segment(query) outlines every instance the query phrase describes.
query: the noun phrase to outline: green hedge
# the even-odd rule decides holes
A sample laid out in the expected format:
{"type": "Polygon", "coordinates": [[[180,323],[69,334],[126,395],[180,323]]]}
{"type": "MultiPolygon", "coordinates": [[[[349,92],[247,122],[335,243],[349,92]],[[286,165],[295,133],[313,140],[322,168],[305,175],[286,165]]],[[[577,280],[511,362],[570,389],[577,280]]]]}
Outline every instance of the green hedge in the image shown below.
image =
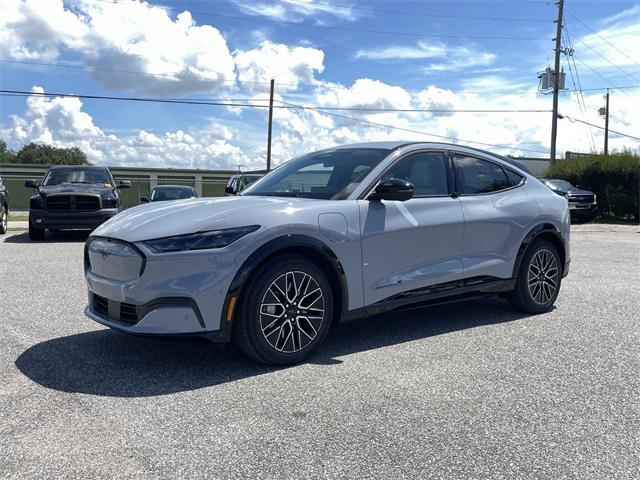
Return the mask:
{"type": "Polygon", "coordinates": [[[606,155],[594,155],[560,161],[550,168],[545,176],[549,178],[558,178],[566,180],[582,188],[593,191],[597,196],[598,208],[600,216],[639,221],[640,210],[640,156],[627,151],[606,155]]]}

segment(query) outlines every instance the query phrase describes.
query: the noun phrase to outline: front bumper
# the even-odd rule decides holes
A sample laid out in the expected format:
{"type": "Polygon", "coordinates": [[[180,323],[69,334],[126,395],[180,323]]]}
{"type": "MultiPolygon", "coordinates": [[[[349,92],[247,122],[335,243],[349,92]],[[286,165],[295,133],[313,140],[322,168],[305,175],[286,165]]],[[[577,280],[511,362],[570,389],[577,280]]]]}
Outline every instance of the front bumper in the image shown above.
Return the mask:
{"type": "Polygon", "coordinates": [[[55,229],[84,229],[93,230],[120,212],[116,208],[87,212],[81,212],[77,211],[69,212],[54,212],[43,209],[31,209],[29,213],[29,222],[34,226],[38,228],[55,229]]]}
{"type": "MultiPolygon", "coordinates": [[[[117,247],[109,249],[101,247],[100,251],[85,252],[85,276],[89,292],[85,314],[96,322],[127,333],[146,335],[205,335],[213,341],[229,341],[232,322],[227,320],[228,291],[236,272],[244,260],[245,239],[243,238],[227,247],[219,249],[156,254],[142,243],[132,244],[111,239],[100,239],[105,241],[123,245],[120,251],[117,247]],[[140,257],[133,257],[133,250],[139,253],[140,257]]],[[[90,237],[89,242],[98,237],[90,237]]]]}
{"type": "Polygon", "coordinates": [[[584,216],[591,215],[595,214],[597,209],[597,203],[575,203],[569,202],[569,207],[571,215],[580,215],[584,216]]]}

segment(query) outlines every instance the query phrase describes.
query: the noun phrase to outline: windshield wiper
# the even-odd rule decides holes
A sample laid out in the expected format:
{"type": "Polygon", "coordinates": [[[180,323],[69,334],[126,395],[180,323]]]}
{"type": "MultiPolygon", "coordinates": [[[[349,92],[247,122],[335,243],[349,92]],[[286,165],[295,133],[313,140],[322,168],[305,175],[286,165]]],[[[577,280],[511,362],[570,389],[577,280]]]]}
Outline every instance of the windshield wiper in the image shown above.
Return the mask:
{"type": "Polygon", "coordinates": [[[254,195],[259,196],[275,196],[288,197],[292,197],[301,198],[300,192],[266,192],[264,193],[257,193],[254,195]]]}

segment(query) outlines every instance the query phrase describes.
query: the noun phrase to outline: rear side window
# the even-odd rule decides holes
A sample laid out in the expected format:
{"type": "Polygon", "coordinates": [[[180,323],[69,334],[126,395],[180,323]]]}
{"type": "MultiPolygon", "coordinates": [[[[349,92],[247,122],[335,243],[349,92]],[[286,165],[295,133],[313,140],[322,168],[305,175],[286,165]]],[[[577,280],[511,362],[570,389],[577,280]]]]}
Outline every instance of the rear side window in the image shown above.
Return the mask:
{"type": "Polygon", "coordinates": [[[453,157],[460,186],[463,194],[478,194],[496,192],[513,186],[507,175],[502,167],[494,163],[477,158],[458,154],[454,154],[453,157]]]}
{"type": "Polygon", "coordinates": [[[446,162],[444,153],[440,152],[418,152],[420,153],[411,154],[400,160],[394,165],[383,175],[382,180],[387,180],[392,178],[396,178],[406,180],[410,182],[414,185],[414,197],[427,196],[439,196],[448,194],[448,189],[446,171],[446,162]]]}
{"type": "Polygon", "coordinates": [[[510,186],[514,186],[518,185],[522,182],[524,177],[517,173],[513,171],[508,169],[504,169],[505,171],[510,184],[510,186]]]}

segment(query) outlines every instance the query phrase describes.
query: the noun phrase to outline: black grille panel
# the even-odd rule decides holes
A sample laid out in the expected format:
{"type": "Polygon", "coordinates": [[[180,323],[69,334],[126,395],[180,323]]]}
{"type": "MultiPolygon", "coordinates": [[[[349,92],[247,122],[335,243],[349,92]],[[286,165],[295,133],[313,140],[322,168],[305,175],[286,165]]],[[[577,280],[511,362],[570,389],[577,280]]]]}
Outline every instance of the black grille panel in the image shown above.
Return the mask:
{"type": "Polygon", "coordinates": [[[591,203],[595,200],[594,199],[593,195],[577,195],[573,196],[569,196],[568,199],[569,202],[584,203],[591,203]]]}
{"type": "Polygon", "coordinates": [[[137,309],[135,305],[128,304],[124,303],[120,303],[120,320],[127,323],[138,323],[138,318],[137,309]]]}
{"type": "Polygon", "coordinates": [[[96,312],[115,321],[133,325],[139,321],[137,307],[134,305],[126,303],[122,303],[112,300],[110,300],[94,293],[93,296],[93,307],[96,312]],[[116,314],[110,316],[109,309],[110,302],[112,312],[119,312],[119,318],[114,318],[116,314]]]}
{"type": "Polygon", "coordinates": [[[100,209],[100,200],[98,196],[84,195],[56,195],[47,197],[47,209],[55,211],[95,211],[100,209]]]}
{"type": "Polygon", "coordinates": [[[106,316],[108,316],[108,300],[104,297],[94,294],[93,295],[93,306],[96,311],[106,316]]]}

